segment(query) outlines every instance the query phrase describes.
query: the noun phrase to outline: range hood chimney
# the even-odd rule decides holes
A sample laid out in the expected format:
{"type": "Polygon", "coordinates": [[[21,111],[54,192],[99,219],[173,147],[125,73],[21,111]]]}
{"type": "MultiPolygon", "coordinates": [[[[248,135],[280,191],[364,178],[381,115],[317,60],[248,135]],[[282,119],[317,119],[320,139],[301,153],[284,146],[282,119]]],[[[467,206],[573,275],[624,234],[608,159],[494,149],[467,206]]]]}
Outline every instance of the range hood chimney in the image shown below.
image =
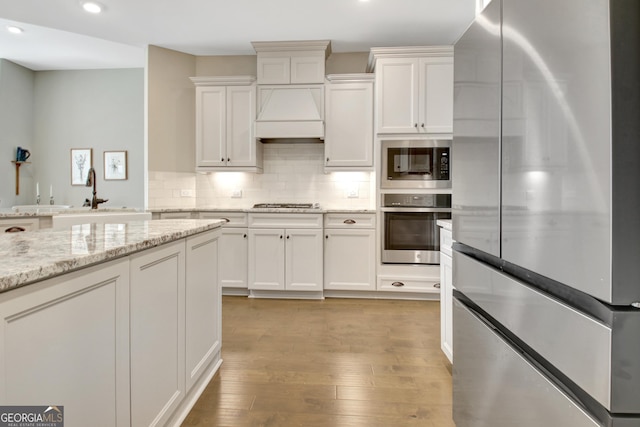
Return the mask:
{"type": "Polygon", "coordinates": [[[266,142],[321,142],[324,138],[324,94],[325,62],[330,52],[330,41],[251,42],[257,53],[257,81],[258,85],[257,102],[258,111],[255,127],[256,137],[266,142]]]}

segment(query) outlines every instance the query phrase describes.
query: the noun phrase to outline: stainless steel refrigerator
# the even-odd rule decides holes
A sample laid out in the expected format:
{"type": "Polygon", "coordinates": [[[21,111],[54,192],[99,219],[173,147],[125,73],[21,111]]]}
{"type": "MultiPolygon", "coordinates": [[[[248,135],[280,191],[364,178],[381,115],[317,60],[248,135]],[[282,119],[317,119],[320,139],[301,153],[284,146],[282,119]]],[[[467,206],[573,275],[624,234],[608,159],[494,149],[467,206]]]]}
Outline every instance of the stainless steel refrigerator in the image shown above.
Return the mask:
{"type": "Polygon", "coordinates": [[[640,426],[640,0],[493,0],[455,44],[454,135],[452,151],[453,171],[454,294],[453,343],[454,417],[457,427],[507,427],[640,426]]]}

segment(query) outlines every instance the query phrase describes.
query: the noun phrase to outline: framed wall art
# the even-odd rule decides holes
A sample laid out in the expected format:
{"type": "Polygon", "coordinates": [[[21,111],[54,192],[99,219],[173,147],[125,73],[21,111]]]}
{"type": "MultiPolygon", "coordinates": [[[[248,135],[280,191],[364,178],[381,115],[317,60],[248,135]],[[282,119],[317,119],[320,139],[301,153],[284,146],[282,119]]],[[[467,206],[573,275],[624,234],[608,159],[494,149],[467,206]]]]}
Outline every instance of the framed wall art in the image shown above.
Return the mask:
{"type": "Polygon", "coordinates": [[[127,171],[127,150],[123,151],[104,151],[104,180],[128,180],[127,171]]]}
{"type": "Polygon", "coordinates": [[[70,158],[71,162],[71,185],[86,185],[88,171],[92,166],[92,148],[77,148],[70,150],[71,156],[70,158]]]}

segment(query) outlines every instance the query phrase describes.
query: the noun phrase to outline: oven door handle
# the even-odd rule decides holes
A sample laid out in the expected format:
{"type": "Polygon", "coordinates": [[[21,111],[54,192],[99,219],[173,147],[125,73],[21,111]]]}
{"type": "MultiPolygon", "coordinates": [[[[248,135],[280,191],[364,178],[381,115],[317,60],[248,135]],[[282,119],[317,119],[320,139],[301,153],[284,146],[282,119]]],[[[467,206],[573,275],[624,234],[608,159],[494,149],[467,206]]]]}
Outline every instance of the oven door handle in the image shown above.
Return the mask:
{"type": "Polygon", "coordinates": [[[453,209],[449,208],[437,208],[405,207],[382,207],[380,212],[391,212],[410,213],[414,212],[421,213],[451,213],[453,209]]]}

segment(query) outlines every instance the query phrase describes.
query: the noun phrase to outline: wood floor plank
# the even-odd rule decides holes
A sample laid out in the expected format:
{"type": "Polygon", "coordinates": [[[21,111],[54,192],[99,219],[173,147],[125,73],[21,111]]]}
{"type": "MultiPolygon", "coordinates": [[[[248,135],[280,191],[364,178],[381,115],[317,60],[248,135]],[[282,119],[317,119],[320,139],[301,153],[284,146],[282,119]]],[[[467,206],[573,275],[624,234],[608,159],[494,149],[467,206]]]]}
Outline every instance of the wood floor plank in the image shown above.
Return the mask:
{"type": "Polygon", "coordinates": [[[394,426],[455,427],[451,417],[451,368],[440,349],[439,326],[439,303],[426,301],[332,299],[320,301],[250,299],[242,297],[223,297],[223,364],[184,422],[183,426],[227,426],[382,427],[394,426]]]}

